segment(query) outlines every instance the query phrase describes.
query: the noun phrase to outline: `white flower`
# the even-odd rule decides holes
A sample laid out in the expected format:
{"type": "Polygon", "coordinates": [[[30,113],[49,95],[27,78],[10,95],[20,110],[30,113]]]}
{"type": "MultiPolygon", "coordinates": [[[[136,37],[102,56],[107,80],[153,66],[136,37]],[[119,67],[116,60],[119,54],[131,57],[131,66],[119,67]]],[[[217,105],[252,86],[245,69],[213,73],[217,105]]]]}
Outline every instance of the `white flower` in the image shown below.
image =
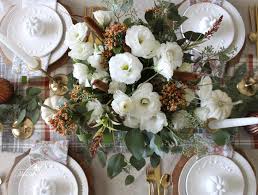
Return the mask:
{"type": "Polygon", "coordinates": [[[66,33],[65,42],[66,45],[71,49],[76,45],[84,41],[87,35],[88,29],[86,23],[77,23],[77,24],[70,27],[66,33]]]}
{"type": "Polygon", "coordinates": [[[81,63],[77,63],[73,65],[74,69],[73,70],[73,76],[77,79],[79,80],[79,84],[84,85],[86,87],[90,87],[91,85],[90,86],[90,81],[88,80],[91,80],[92,75],[91,75],[89,70],[87,66],[87,65],[81,63]]]}
{"type": "Polygon", "coordinates": [[[121,82],[127,84],[132,84],[139,80],[141,76],[141,72],[143,68],[143,66],[139,59],[131,54],[126,52],[126,53],[116,55],[110,59],[109,64],[110,75],[113,81],[121,82]]]}
{"type": "Polygon", "coordinates": [[[141,84],[133,94],[131,98],[135,106],[135,110],[133,114],[135,116],[139,118],[140,118],[144,117],[149,118],[155,115],[161,110],[161,106],[160,97],[158,93],[151,91],[154,89],[153,88],[152,84],[148,83],[143,83],[145,84],[141,84]]]}
{"type": "Polygon", "coordinates": [[[210,98],[210,97],[212,93],[212,81],[210,77],[208,76],[204,76],[206,77],[202,77],[202,78],[198,85],[199,89],[200,90],[196,91],[197,95],[199,96],[202,101],[203,101],[210,98]]]}
{"type": "Polygon", "coordinates": [[[91,124],[93,122],[97,122],[100,118],[102,115],[104,111],[101,103],[97,100],[92,100],[94,101],[89,101],[86,105],[86,107],[88,111],[92,111],[90,121],[89,119],[88,124],[91,124]]]}
{"type": "Polygon", "coordinates": [[[135,25],[133,26],[127,30],[125,40],[126,40],[126,44],[131,48],[132,54],[138,57],[142,57],[148,59],[149,59],[155,56],[156,54],[157,49],[159,48],[160,44],[155,38],[151,31],[146,27],[142,25],[135,25]]]}
{"type": "Polygon", "coordinates": [[[139,128],[140,122],[141,121],[137,118],[132,116],[126,116],[125,120],[123,122],[124,125],[131,128],[139,128]]]}
{"type": "Polygon", "coordinates": [[[94,54],[88,57],[87,61],[89,62],[87,63],[90,63],[92,67],[96,68],[98,70],[104,70],[103,65],[102,67],[103,56],[102,58],[102,53],[104,49],[104,48],[99,46],[95,46],[94,54]]]}
{"type": "Polygon", "coordinates": [[[93,12],[94,17],[98,23],[102,26],[106,26],[110,24],[112,21],[114,17],[114,15],[112,11],[107,11],[100,10],[93,12]]]}
{"type": "Polygon", "coordinates": [[[177,112],[172,115],[172,120],[171,120],[173,125],[175,129],[179,130],[181,129],[188,128],[190,127],[190,123],[187,117],[189,115],[187,111],[183,110],[181,110],[177,112]]]}
{"type": "Polygon", "coordinates": [[[169,80],[172,78],[174,70],[182,65],[183,53],[183,52],[180,46],[175,42],[168,42],[165,44],[163,43],[159,49],[157,53],[157,55],[154,59],[154,63],[155,65],[154,67],[156,71],[157,72],[162,75],[168,80],[169,80]]]}
{"type": "Polygon", "coordinates": [[[194,111],[195,116],[200,120],[200,121],[205,122],[208,120],[209,110],[210,109],[203,107],[199,107],[201,108],[196,108],[194,111]]]}
{"type": "Polygon", "coordinates": [[[221,120],[229,117],[231,113],[233,106],[232,99],[224,92],[220,90],[214,90],[216,91],[212,91],[211,96],[210,95],[209,99],[201,100],[201,107],[204,107],[209,109],[208,119],[209,118],[213,118],[219,120],[221,120]]]}
{"type": "Polygon", "coordinates": [[[109,88],[108,92],[109,94],[113,94],[117,91],[120,91],[125,92],[126,90],[126,84],[114,81],[111,81],[109,84],[109,88]]]}
{"type": "Polygon", "coordinates": [[[184,97],[187,103],[187,105],[191,105],[190,104],[195,98],[195,94],[194,90],[193,90],[189,88],[185,88],[184,91],[185,92],[184,97]]]}
{"type": "Polygon", "coordinates": [[[72,50],[68,53],[68,57],[69,56],[74,59],[81,60],[87,60],[89,56],[93,54],[94,50],[91,43],[87,42],[88,43],[81,42],[83,43],[80,43],[73,47],[72,50]]]}
{"type": "Polygon", "coordinates": [[[113,99],[114,99],[111,104],[111,105],[114,111],[121,116],[125,116],[129,114],[130,114],[131,111],[134,110],[134,105],[130,97],[122,92],[120,91],[115,91],[117,92],[113,95],[113,99]]]}
{"type": "Polygon", "coordinates": [[[142,118],[141,122],[140,123],[140,128],[141,130],[145,130],[151,132],[155,134],[162,130],[164,126],[166,126],[168,125],[166,115],[164,113],[160,112],[159,113],[155,115],[150,118],[142,118]]]}
{"type": "Polygon", "coordinates": [[[178,69],[179,71],[184,72],[193,72],[193,65],[189,63],[182,63],[182,64],[178,69]]]}

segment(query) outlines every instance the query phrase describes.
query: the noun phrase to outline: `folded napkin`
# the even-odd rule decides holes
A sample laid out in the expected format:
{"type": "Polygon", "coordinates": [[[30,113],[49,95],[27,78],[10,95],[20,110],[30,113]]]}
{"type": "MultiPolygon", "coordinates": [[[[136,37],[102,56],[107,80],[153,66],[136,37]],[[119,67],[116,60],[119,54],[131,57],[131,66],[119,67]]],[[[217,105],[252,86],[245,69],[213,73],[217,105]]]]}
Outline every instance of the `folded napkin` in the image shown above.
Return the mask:
{"type": "Polygon", "coordinates": [[[32,164],[33,164],[39,161],[46,160],[51,160],[56,161],[65,165],[67,164],[68,146],[68,140],[65,140],[61,141],[42,141],[35,144],[31,149],[29,155],[31,163],[32,164]]]}

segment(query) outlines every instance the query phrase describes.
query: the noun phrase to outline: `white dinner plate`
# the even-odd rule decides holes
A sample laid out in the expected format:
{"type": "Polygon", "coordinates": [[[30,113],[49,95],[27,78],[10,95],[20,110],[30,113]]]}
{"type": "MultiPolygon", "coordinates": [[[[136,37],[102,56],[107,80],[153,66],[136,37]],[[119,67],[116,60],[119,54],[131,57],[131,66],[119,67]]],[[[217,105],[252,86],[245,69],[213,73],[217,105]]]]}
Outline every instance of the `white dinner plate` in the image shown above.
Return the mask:
{"type": "MultiPolygon", "coordinates": [[[[235,30],[235,34],[233,42],[227,50],[229,52],[233,52],[230,57],[231,59],[235,57],[241,50],[245,42],[245,37],[246,35],[245,30],[245,26],[243,20],[243,19],[238,11],[232,4],[225,0],[224,0],[222,6],[230,15],[232,18],[234,24],[235,30]]],[[[182,16],[183,15],[190,5],[190,1],[185,1],[179,8],[179,12],[182,16]]]]}
{"type": "Polygon", "coordinates": [[[67,167],[60,163],[53,161],[38,161],[27,169],[24,173],[20,181],[18,191],[18,195],[41,195],[45,194],[66,195],[78,195],[78,185],[75,177],[71,171],[67,167]],[[51,191],[49,192],[45,190],[51,191]]]}
{"type": "Polygon", "coordinates": [[[199,51],[203,51],[205,47],[211,45],[217,50],[223,48],[227,49],[232,44],[235,34],[234,24],[232,19],[228,12],[223,8],[215,4],[206,2],[207,3],[198,3],[191,6],[185,11],[184,15],[188,18],[181,26],[181,32],[184,33],[188,31],[198,32],[203,34],[207,32],[212,26],[214,22],[220,18],[220,16],[223,16],[223,19],[217,32],[215,32],[211,38],[207,41],[199,45],[195,48],[199,51]]]}
{"type": "MultiPolygon", "coordinates": [[[[69,13],[66,9],[64,9],[66,8],[59,3],[57,5],[57,12],[59,15],[62,21],[63,25],[63,32],[66,32],[69,27],[73,25],[72,19],[69,13]]],[[[65,37],[65,33],[63,33],[63,36],[61,41],[57,47],[51,54],[49,62],[49,64],[51,64],[55,62],[59,59],[65,54],[68,49],[68,47],[65,43],[64,45],[65,37]]],[[[17,10],[17,6],[13,6],[5,16],[2,20],[0,26],[0,32],[6,35],[8,26],[9,23],[13,13],[14,12],[17,10]]],[[[10,60],[12,60],[14,56],[14,54],[7,48],[4,45],[0,44],[1,48],[5,56],[10,60]]]]}
{"type": "Polygon", "coordinates": [[[197,161],[195,163],[191,168],[187,176],[186,181],[186,191],[188,195],[201,195],[213,194],[236,195],[243,195],[244,191],[244,178],[242,173],[239,167],[230,159],[223,156],[215,155],[211,155],[204,157],[197,161]]]}
{"type": "MultiPolygon", "coordinates": [[[[24,173],[30,166],[30,160],[29,156],[26,156],[16,165],[11,174],[9,179],[7,191],[8,193],[8,195],[18,195],[18,188],[21,178],[24,173]]],[[[69,156],[68,155],[68,160],[67,167],[71,170],[74,175],[76,179],[78,184],[78,188],[79,192],[78,195],[88,195],[88,191],[89,192],[87,179],[84,172],[80,166],[74,159],[69,156]]]]}
{"type": "Polygon", "coordinates": [[[40,5],[33,5],[35,6],[30,6],[23,8],[17,9],[12,15],[8,25],[7,32],[7,38],[13,41],[29,55],[37,57],[42,57],[47,55],[54,51],[61,41],[63,34],[63,24],[60,17],[57,12],[50,8],[46,6],[40,5]],[[37,30],[38,35],[33,35],[33,32],[36,32],[37,30]],[[34,31],[29,29],[34,29],[34,31]]]}
{"type": "MultiPolygon", "coordinates": [[[[256,195],[257,188],[256,179],[254,172],[250,164],[249,163],[243,156],[236,152],[234,152],[232,160],[238,165],[242,172],[245,182],[245,184],[244,195],[256,195]]],[[[198,160],[198,157],[197,156],[193,156],[193,157],[189,159],[183,168],[180,175],[179,180],[178,187],[179,195],[187,195],[186,188],[186,181],[187,175],[189,172],[194,163],[198,160]]]]}

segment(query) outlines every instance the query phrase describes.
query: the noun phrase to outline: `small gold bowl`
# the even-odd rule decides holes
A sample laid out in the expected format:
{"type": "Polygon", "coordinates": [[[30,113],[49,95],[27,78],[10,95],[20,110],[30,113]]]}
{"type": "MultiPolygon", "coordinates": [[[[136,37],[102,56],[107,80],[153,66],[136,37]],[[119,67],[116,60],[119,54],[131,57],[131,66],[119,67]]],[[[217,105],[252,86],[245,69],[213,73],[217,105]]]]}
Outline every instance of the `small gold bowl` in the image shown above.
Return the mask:
{"type": "Polygon", "coordinates": [[[13,123],[12,130],[12,132],[13,136],[19,139],[26,139],[30,138],[33,134],[34,132],[34,125],[30,119],[28,118],[27,117],[21,125],[17,125],[17,121],[13,123]]]}

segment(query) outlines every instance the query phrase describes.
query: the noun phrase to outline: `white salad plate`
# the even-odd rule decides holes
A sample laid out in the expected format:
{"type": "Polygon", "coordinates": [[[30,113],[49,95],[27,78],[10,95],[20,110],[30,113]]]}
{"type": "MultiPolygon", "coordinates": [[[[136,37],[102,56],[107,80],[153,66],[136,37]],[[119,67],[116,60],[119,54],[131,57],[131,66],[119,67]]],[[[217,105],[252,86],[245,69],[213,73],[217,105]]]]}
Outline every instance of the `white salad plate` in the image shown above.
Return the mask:
{"type": "MultiPolygon", "coordinates": [[[[224,0],[222,6],[221,6],[224,10],[228,12],[232,19],[233,20],[235,33],[234,38],[232,43],[227,50],[230,54],[230,57],[231,59],[235,57],[241,50],[245,42],[245,37],[246,35],[245,30],[245,26],[242,18],[240,14],[236,8],[229,2],[225,0],[224,0]]],[[[184,14],[190,6],[190,1],[185,1],[179,8],[179,12],[181,15],[185,15],[184,14]]]]}
{"type": "Polygon", "coordinates": [[[17,9],[17,11],[13,12],[11,19],[8,25],[7,32],[7,38],[17,43],[17,45],[25,51],[28,55],[38,57],[42,57],[47,55],[53,51],[59,44],[62,38],[63,34],[63,24],[61,19],[57,12],[50,8],[46,6],[40,5],[32,5],[34,6],[29,6],[21,9],[17,9]]]}
{"type": "Polygon", "coordinates": [[[204,157],[194,163],[189,172],[186,179],[186,191],[188,195],[218,195],[222,194],[227,195],[243,195],[244,191],[244,178],[240,169],[232,160],[223,156],[215,155],[210,155],[205,157],[204,157]]]}
{"type": "Polygon", "coordinates": [[[65,166],[60,163],[53,161],[38,161],[26,170],[21,178],[19,185],[18,191],[19,195],[74,195],[78,195],[78,185],[75,177],[71,171],[65,166]]]}
{"type": "MultiPolygon", "coordinates": [[[[73,25],[72,19],[69,13],[64,6],[63,6],[59,3],[57,3],[57,12],[61,19],[63,24],[63,32],[64,32],[66,32],[69,27],[73,25]]],[[[64,45],[65,37],[65,33],[63,33],[62,39],[61,40],[59,44],[51,54],[50,56],[49,63],[50,64],[52,64],[62,57],[66,52],[68,49],[68,47],[65,43],[64,45]]],[[[7,31],[8,25],[14,13],[21,9],[18,5],[16,5],[11,8],[2,20],[0,26],[0,30],[3,34],[7,35],[7,31]]],[[[14,54],[7,48],[4,45],[0,44],[1,48],[5,56],[10,60],[12,60],[14,56],[14,54]]]]}
{"type": "MultiPolygon", "coordinates": [[[[28,168],[30,168],[31,164],[30,165],[30,160],[29,156],[26,156],[16,165],[11,174],[8,183],[8,187],[7,189],[8,195],[18,195],[19,193],[19,184],[21,181],[22,177],[28,168]]],[[[68,159],[67,166],[71,171],[75,177],[78,185],[78,195],[88,195],[89,191],[87,179],[84,172],[80,166],[74,159],[69,156],[68,155],[68,159]]]]}
{"type": "MultiPolygon", "coordinates": [[[[257,186],[256,182],[256,178],[253,170],[250,164],[249,163],[243,156],[236,152],[234,152],[232,160],[237,164],[241,171],[243,175],[245,183],[244,186],[244,191],[243,195],[256,195],[257,186]]],[[[198,158],[197,156],[193,156],[193,157],[189,159],[183,168],[179,178],[178,188],[179,190],[179,195],[188,195],[186,189],[186,179],[188,174],[190,170],[193,166],[198,160],[198,158]]],[[[197,179],[200,180],[200,179],[201,178],[197,179]]]]}
{"type": "Polygon", "coordinates": [[[234,33],[235,33],[233,21],[231,17],[227,11],[221,7],[215,4],[211,3],[198,3],[191,6],[186,10],[184,14],[188,19],[181,25],[181,29],[182,33],[189,31],[197,32],[205,34],[210,29],[211,29],[216,20],[223,16],[223,20],[219,27],[218,31],[214,33],[212,37],[207,41],[199,45],[196,49],[202,52],[206,46],[213,45],[216,51],[222,48],[226,49],[232,44],[234,37],[234,33]]]}

